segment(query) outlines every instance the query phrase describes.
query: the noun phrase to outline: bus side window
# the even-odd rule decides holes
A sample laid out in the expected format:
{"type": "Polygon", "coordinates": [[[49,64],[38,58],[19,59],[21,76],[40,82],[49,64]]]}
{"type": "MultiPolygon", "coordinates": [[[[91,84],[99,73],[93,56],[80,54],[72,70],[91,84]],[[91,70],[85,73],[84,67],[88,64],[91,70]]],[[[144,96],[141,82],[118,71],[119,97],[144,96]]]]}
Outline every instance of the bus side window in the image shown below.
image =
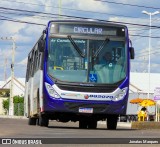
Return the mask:
{"type": "Polygon", "coordinates": [[[33,65],[33,59],[32,55],[33,57],[33,52],[32,50],[30,61],[30,71],[29,69],[30,73],[29,71],[29,77],[32,77],[32,73],[33,65]]]}
{"type": "Polygon", "coordinates": [[[41,59],[40,61],[41,55],[40,51],[39,53],[38,51],[37,59],[38,63],[37,61],[37,69],[40,69],[40,65],[41,59]]]}
{"type": "Polygon", "coordinates": [[[28,56],[27,68],[26,77],[26,82],[28,82],[29,78],[30,66],[30,57],[28,56]]]}
{"type": "Polygon", "coordinates": [[[36,50],[34,54],[34,67],[33,65],[34,69],[33,68],[34,72],[34,74],[37,70],[37,61],[38,63],[37,58],[38,51],[36,50]]]}

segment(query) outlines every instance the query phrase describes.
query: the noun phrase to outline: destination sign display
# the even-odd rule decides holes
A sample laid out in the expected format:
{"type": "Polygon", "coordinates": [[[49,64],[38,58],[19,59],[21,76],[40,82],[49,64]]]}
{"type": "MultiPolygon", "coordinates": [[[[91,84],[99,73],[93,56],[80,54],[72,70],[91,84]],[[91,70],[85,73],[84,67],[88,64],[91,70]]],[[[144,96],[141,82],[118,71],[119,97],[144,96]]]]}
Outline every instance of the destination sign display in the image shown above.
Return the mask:
{"type": "Polygon", "coordinates": [[[50,34],[58,33],[59,34],[69,34],[86,35],[95,35],[116,36],[125,36],[125,32],[124,28],[114,27],[116,26],[110,27],[97,25],[97,26],[92,25],[76,24],[52,24],[50,28],[50,34]]]}

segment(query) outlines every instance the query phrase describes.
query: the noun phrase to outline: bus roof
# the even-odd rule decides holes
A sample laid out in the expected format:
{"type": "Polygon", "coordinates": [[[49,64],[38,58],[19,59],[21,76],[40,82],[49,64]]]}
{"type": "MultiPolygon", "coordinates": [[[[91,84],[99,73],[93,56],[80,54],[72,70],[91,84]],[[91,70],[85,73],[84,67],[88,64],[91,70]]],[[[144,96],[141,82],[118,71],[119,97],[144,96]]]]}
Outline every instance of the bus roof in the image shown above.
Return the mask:
{"type": "Polygon", "coordinates": [[[70,20],[72,19],[66,20],[68,19],[63,19],[61,20],[52,20],[48,22],[48,27],[49,25],[49,24],[53,22],[58,23],[82,23],[91,24],[96,23],[96,25],[104,25],[111,26],[120,27],[127,28],[127,26],[122,24],[109,21],[105,20],[107,21],[103,20],[105,21],[100,21],[92,19],[88,19],[84,20],[85,19],[80,19],[74,20],[76,19],[70,20]]]}

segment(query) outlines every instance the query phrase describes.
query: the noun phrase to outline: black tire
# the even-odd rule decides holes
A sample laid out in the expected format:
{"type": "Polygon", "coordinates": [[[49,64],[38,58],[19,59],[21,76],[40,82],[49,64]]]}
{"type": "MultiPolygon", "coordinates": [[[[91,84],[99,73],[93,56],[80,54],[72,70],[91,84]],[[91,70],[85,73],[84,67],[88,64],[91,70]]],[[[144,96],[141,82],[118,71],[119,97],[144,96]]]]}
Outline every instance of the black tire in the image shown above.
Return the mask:
{"type": "Polygon", "coordinates": [[[41,126],[48,127],[49,123],[49,119],[44,115],[43,115],[40,113],[38,121],[39,126],[41,126]]]}
{"type": "Polygon", "coordinates": [[[84,120],[80,120],[79,123],[79,128],[82,129],[87,129],[88,123],[88,122],[84,120]]]}
{"type": "Polygon", "coordinates": [[[97,121],[96,120],[92,120],[88,122],[88,128],[91,129],[96,129],[97,127],[97,121]]]}
{"type": "MultiPolygon", "coordinates": [[[[28,96],[28,114],[26,115],[30,116],[30,96],[28,96]]],[[[30,118],[30,117],[29,116],[29,118],[30,118]]],[[[29,122],[28,123],[29,125],[29,122]]]]}
{"type": "Polygon", "coordinates": [[[33,118],[29,117],[28,121],[28,125],[36,125],[37,118],[33,118]]]}
{"type": "Polygon", "coordinates": [[[117,124],[118,116],[116,115],[110,115],[112,116],[108,116],[107,119],[107,128],[110,130],[116,130],[117,126],[117,124]]]}

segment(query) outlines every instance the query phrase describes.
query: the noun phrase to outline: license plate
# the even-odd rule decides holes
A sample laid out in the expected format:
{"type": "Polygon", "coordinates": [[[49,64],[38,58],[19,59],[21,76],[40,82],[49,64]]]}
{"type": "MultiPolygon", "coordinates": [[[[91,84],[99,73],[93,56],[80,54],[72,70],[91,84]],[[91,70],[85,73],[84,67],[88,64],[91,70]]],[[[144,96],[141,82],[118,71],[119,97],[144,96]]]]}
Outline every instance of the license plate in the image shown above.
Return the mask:
{"type": "Polygon", "coordinates": [[[93,113],[93,108],[81,108],[80,106],[79,111],[81,113],[93,113]]]}

